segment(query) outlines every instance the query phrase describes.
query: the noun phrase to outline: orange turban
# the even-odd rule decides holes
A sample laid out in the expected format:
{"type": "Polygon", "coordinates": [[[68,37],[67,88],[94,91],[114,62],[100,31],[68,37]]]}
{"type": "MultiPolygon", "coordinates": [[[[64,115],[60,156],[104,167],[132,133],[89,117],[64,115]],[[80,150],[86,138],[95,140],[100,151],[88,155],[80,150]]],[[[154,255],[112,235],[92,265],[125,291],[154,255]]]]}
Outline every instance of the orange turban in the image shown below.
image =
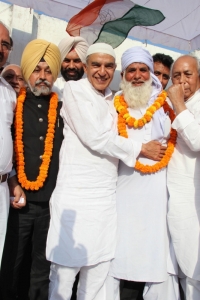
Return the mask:
{"type": "Polygon", "coordinates": [[[45,40],[39,39],[35,39],[28,43],[25,48],[22,54],[21,63],[21,67],[23,76],[26,82],[27,81],[28,81],[31,75],[35,68],[42,58],[43,58],[50,68],[55,82],[55,80],[56,80],[60,71],[61,63],[61,57],[59,49],[56,45],[45,40]]]}

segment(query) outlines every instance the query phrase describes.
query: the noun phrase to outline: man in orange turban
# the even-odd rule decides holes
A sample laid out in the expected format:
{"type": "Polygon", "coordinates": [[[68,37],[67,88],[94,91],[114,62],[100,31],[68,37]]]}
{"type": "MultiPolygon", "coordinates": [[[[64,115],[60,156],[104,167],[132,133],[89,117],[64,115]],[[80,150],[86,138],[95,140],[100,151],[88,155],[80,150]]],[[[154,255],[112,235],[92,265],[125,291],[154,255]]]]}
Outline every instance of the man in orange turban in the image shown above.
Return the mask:
{"type": "Polygon", "coordinates": [[[28,85],[28,89],[21,89],[18,98],[18,102],[16,110],[15,135],[15,151],[17,172],[18,180],[24,190],[27,200],[27,204],[22,210],[16,210],[11,207],[9,217],[7,234],[2,262],[1,279],[1,288],[2,292],[1,299],[24,299],[18,291],[21,265],[24,255],[27,250],[32,248],[31,259],[31,270],[24,270],[30,274],[30,287],[26,283],[23,290],[29,290],[29,300],[47,300],[48,296],[49,275],[50,263],[46,260],[45,255],[46,240],[50,217],[49,206],[49,200],[56,183],[58,168],[59,152],[63,137],[63,124],[60,114],[61,102],[58,102],[58,98],[57,94],[51,92],[52,86],[57,77],[60,70],[61,60],[60,52],[57,46],[47,41],[38,39],[32,41],[26,46],[22,55],[21,66],[23,76],[28,85]]]}

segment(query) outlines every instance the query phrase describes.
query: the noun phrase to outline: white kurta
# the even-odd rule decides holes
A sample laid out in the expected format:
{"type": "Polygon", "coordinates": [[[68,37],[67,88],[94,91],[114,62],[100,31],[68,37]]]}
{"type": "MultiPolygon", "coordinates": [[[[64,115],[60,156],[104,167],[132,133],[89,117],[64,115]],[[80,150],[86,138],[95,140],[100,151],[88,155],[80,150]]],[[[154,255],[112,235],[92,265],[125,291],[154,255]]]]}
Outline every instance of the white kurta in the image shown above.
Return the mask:
{"type": "MultiPolygon", "coordinates": [[[[0,114],[0,175],[2,175],[10,172],[12,167],[12,162],[13,146],[11,134],[11,125],[13,121],[13,113],[15,108],[16,102],[16,94],[12,88],[4,79],[0,77],[0,101],[1,105],[0,114]]],[[[1,265],[1,260],[3,249],[6,231],[8,214],[9,208],[9,193],[8,189],[7,182],[2,182],[4,183],[0,183],[0,263],[1,265]]]]}
{"type": "Polygon", "coordinates": [[[107,88],[105,96],[95,90],[87,79],[83,79],[79,81],[70,81],[65,84],[63,99],[63,105],[61,113],[64,120],[64,140],[61,148],[60,157],[60,164],[56,187],[53,193],[50,201],[51,215],[50,227],[47,240],[47,259],[58,264],[71,267],[79,267],[96,264],[100,262],[109,260],[113,258],[116,244],[116,203],[115,199],[117,176],[118,159],[122,159],[127,165],[132,166],[135,164],[135,160],[141,149],[141,143],[126,139],[118,136],[116,128],[116,121],[117,115],[113,105],[111,91],[107,88]]]}
{"type": "MultiPolygon", "coordinates": [[[[155,282],[161,282],[167,280],[167,264],[169,256],[169,241],[167,225],[167,206],[168,200],[166,178],[166,168],[154,174],[148,175],[143,175],[132,168],[128,168],[123,162],[119,162],[119,176],[117,184],[117,192],[116,196],[117,200],[118,234],[118,238],[115,258],[112,262],[111,266],[110,275],[114,277],[132,281],[155,282]]],[[[140,129],[128,128],[128,136],[132,139],[139,142],[146,143],[152,140],[157,140],[164,144],[169,133],[170,127],[170,120],[161,107],[154,115],[152,121],[148,123],[140,129]]],[[[137,119],[141,117],[156,98],[158,91],[154,88],[151,98],[146,108],[138,109],[129,109],[130,114],[137,119]]],[[[150,166],[156,162],[147,158],[139,156],[139,161],[150,166]]]]}
{"type": "Polygon", "coordinates": [[[64,78],[62,77],[58,77],[56,81],[55,81],[53,86],[52,89],[53,92],[57,93],[59,99],[61,102],[63,98],[63,94],[64,86],[66,82],[64,78]]]}
{"type": "Polygon", "coordinates": [[[178,133],[176,148],[168,167],[168,174],[167,179],[169,194],[170,196],[169,203],[168,222],[177,259],[181,269],[185,275],[196,280],[200,281],[200,89],[186,103],[187,109],[178,115],[172,124],[174,129],[176,129],[178,133]]]}

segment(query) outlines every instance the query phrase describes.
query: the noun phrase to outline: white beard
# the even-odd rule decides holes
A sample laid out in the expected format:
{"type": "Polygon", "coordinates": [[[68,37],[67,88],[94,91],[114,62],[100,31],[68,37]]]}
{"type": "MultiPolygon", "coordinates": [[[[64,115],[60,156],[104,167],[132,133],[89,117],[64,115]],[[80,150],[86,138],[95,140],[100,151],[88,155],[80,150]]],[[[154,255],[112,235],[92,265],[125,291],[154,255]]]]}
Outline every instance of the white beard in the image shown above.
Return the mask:
{"type": "Polygon", "coordinates": [[[122,89],[124,96],[124,98],[130,108],[138,108],[146,106],[148,102],[150,99],[152,91],[152,80],[151,76],[150,79],[146,81],[140,86],[133,86],[131,82],[126,81],[124,77],[123,78],[120,84],[120,88],[122,89]]]}

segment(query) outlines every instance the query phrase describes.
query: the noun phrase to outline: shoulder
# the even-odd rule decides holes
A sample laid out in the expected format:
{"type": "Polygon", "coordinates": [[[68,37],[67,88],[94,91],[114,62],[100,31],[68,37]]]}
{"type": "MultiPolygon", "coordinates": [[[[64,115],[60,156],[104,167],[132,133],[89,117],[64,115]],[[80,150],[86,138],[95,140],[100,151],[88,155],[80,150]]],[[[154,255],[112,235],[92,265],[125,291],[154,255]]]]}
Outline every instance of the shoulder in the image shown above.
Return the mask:
{"type": "Polygon", "coordinates": [[[5,80],[5,79],[0,76],[0,91],[1,97],[3,97],[7,100],[11,102],[16,103],[16,94],[14,90],[5,80]]]}

